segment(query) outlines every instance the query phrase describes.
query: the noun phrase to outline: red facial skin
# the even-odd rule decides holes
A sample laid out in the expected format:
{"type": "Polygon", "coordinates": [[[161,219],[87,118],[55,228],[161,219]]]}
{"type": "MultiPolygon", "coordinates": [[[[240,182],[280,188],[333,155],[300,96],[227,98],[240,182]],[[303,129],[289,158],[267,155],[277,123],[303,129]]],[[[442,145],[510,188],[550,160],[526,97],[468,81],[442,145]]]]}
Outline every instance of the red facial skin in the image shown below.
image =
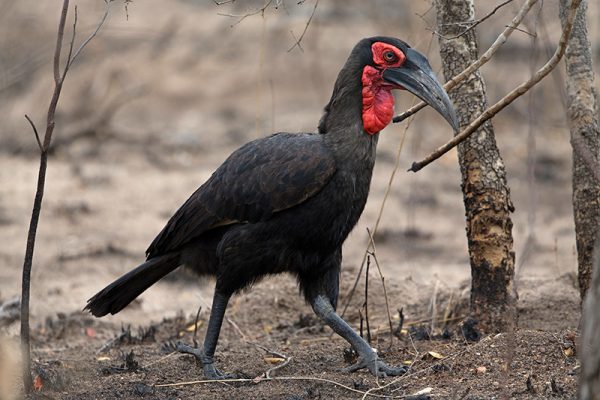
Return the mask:
{"type": "Polygon", "coordinates": [[[382,75],[386,68],[399,67],[405,60],[405,55],[401,50],[390,44],[381,42],[377,42],[372,45],[373,60],[377,67],[365,66],[363,70],[362,79],[363,90],[362,88],[363,104],[362,117],[364,129],[368,134],[372,135],[377,133],[387,126],[392,120],[394,109],[394,99],[391,93],[391,89],[401,89],[400,86],[389,84],[383,80],[382,75]]]}

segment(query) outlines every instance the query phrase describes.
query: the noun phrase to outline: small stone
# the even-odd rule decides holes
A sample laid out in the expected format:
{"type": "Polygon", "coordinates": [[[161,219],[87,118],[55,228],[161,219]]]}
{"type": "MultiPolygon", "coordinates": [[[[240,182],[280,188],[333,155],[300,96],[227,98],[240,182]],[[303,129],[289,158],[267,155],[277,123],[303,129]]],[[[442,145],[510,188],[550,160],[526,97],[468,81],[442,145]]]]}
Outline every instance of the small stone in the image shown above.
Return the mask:
{"type": "Polygon", "coordinates": [[[487,368],[484,366],[480,366],[476,368],[476,373],[479,374],[485,374],[487,372],[487,368]]]}

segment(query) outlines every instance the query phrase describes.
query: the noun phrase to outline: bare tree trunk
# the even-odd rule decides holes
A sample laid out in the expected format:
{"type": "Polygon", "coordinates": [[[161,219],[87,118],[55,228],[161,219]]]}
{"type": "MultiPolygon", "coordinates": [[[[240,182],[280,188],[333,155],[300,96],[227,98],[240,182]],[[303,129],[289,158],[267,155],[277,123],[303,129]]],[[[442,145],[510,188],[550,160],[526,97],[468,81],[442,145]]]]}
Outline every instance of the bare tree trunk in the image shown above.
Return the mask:
{"type": "Polygon", "coordinates": [[[596,247],[593,258],[594,271],[592,280],[584,302],[582,335],[581,340],[581,367],[579,395],[580,400],[600,400],[600,336],[598,333],[600,331],[600,236],[599,234],[596,243],[596,247]]]}
{"type": "MultiPolygon", "coordinates": [[[[479,321],[481,328],[487,331],[504,331],[511,327],[515,321],[516,306],[513,292],[514,260],[511,213],[514,209],[507,184],[504,164],[496,145],[492,123],[488,121],[476,132],[458,146],[458,154],[462,177],[462,187],[466,212],[468,245],[472,272],[471,313],[479,321]]],[[[478,56],[475,30],[470,30],[462,35],[468,25],[463,24],[474,19],[474,0],[435,0],[438,30],[442,36],[439,40],[444,76],[448,80],[469,66],[478,56]]],[[[475,72],[449,94],[457,108],[461,129],[465,127],[483,111],[487,108],[485,85],[480,73],[475,72]]]]}
{"type": "MultiPolygon", "coordinates": [[[[565,55],[567,74],[566,78],[568,115],[573,151],[573,201],[578,259],[578,276],[581,298],[583,299],[589,287],[592,274],[592,256],[594,243],[600,222],[600,184],[599,180],[600,140],[600,132],[594,92],[594,77],[591,54],[591,45],[588,38],[586,22],[587,1],[581,1],[565,55]]],[[[560,22],[564,25],[570,2],[566,0],[560,0],[560,22]]]]}
{"type": "MultiPolygon", "coordinates": [[[[578,259],[578,278],[581,297],[584,302],[582,335],[581,342],[581,367],[579,398],[583,400],[600,400],[600,323],[600,181],[598,171],[600,171],[600,134],[597,98],[594,92],[594,77],[591,53],[591,47],[586,26],[587,8],[588,2],[584,0],[579,6],[565,55],[568,116],[573,152],[573,201],[578,259]],[[597,248],[594,252],[594,242],[597,248]]],[[[570,2],[566,0],[560,0],[560,22],[564,25],[570,2]]]]}

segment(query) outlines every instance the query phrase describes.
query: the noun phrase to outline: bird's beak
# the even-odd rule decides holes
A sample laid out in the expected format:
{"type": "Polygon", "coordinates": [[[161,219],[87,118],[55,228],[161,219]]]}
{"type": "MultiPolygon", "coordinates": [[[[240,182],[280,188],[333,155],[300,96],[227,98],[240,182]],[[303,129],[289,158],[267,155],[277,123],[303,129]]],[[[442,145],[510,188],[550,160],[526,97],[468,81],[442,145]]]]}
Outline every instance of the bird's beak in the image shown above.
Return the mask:
{"type": "Polygon", "coordinates": [[[454,108],[447,94],[433,72],[428,61],[423,55],[416,51],[409,48],[405,53],[406,59],[400,67],[386,69],[383,73],[383,79],[389,83],[404,88],[418,97],[432,107],[442,115],[457,133],[459,129],[459,125],[454,108]]]}

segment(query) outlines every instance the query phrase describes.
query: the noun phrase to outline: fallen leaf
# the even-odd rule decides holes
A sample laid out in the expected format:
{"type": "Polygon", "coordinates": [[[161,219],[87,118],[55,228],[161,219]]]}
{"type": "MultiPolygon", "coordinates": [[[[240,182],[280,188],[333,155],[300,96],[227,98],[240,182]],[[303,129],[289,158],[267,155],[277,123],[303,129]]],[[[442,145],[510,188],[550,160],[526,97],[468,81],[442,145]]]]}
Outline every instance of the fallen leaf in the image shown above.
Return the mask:
{"type": "Polygon", "coordinates": [[[427,387],[419,391],[412,394],[411,396],[419,396],[429,394],[432,392],[433,388],[431,387],[427,387]]]}
{"type": "Polygon", "coordinates": [[[264,361],[271,364],[277,364],[285,361],[285,359],[280,357],[264,357],[264,361]]]}
{"type": "Polygon", "coordinates": [[[573,348],[571,347],[569,347],[565,349],[564,348],[563,352],[566,357],[572,357],[574,354],[573,348]]]}
{"type": "Polygon", "coordinates": [[[111,358],[107,356],[101,356],[96,358],[97,361],[107,361],[111,360],[111,358]]]}
{"type": "Polygon", "coordinates": [[[35,391],[41,391],[43,387],[43,381],[40,375],[36,375],[33,382],[33,387],[35,391]]]}
{"type": "Polygon", "coordinates": [[[186,332],[193,332],[199,328],[202,324],[202,321],[199,320],[197,323],[192,323],[186,326],[185,329],[186,332]]]}
{"type": "Polygon", "coordinates": [[[444,356],[439,353],[433,351],[429,351],[428,354],[432,357],[436,359],[441,359],[445,358],[444,356]]]}

